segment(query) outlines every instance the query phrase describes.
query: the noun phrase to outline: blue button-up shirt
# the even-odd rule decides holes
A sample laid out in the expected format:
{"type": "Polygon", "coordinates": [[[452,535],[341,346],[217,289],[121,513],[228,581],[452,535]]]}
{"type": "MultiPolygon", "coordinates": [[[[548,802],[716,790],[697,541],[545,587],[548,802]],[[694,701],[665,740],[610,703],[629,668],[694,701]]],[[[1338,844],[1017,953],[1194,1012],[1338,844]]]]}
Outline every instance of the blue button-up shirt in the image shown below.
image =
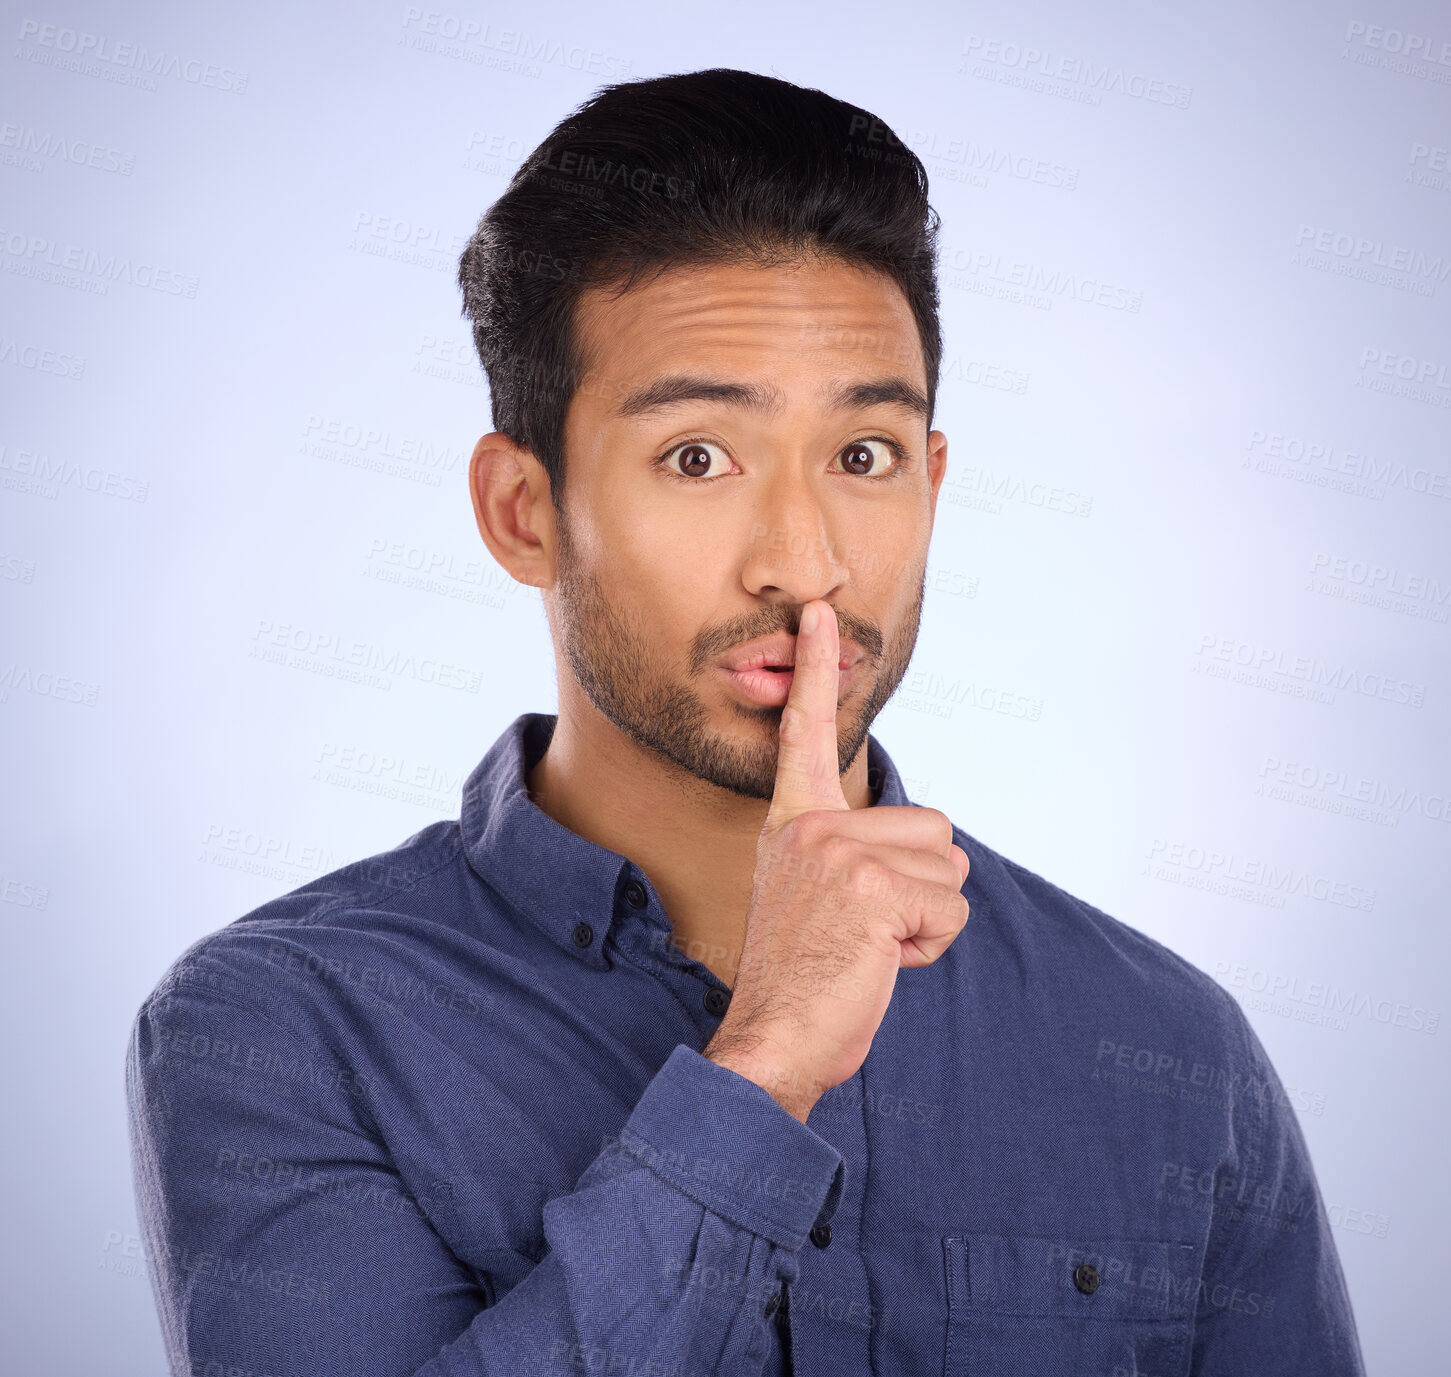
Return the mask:
{"type": "MultiPolygon", "coordinates": [[[[187,949],[141,1007],[125,1064],[137,1195],[171,1370],[189,1377],[471,1377],[549,1373],[618,1377],[897,1374],[955,1377],[1332,1377],[1363,1372],[1347,1291],[1304,1140],[1280,1081],[1234,1000],[1174,952],[954,830],[969,859],[970,923],[934,965],[903,972],[863,1067],[798,1121],[751,1081],[701,1056],[729,1002],[727,987],[670,940],[670,921],[643,869],[551,820],[527,795],[526,774],[547,746],[556,718],[526,712],[503,733],[465,783],[460,816],[266,903],[187,949]]],[[[869,735],[869,778],[878,804],[910,803],[887,752],[869,735]]]]}

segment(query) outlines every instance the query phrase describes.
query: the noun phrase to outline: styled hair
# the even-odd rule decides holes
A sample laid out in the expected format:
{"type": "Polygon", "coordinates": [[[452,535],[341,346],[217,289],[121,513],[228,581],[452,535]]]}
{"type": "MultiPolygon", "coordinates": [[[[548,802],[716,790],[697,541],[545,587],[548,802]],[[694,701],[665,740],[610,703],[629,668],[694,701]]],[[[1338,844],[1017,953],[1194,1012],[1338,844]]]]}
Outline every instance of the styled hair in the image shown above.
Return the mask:
{"type": "Polygon", "coordinates": [[[503,194],[484,215],[461,255],[458,278],[476,347],[490,387],[493,426],[533,453],[548,474],[555,509],[564,514],[564,428],[568,405],[590,371],[575,309],[587,287],[628,289],[672,266],[745,262],[764,266],[827,256],[882,273],[901,287],[915,319],[925,363],[929,409],[935,406],[941,354],[936,267],[937,213],[929,206],[927,174],[919,158],[871,113],[819,91],[748,71],[717,68],[608,85],[563,120],[520,166],[503,194]]]}

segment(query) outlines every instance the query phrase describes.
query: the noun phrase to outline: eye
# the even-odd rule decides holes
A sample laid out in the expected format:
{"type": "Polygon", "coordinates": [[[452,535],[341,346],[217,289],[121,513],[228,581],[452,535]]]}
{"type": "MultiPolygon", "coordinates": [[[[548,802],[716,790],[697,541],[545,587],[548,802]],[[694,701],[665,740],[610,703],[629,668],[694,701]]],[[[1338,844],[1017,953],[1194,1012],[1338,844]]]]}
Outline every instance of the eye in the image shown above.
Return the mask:
{"type": "Polygon", "coordinates": [[[676,446],[656,461],[670,476],[691,481],[713,481],[725,474],[713,474],[709,472],[713,458],[724,455],[721,447],[705,441],[693,440],[676,446]],[[671,461],[678,456],[680,461],[680,469],[676,468],[671,461]]]}
{"type": "MultiPolygon", "coordinates": [[[[844,461],[843,471],[846,475],[876,481],[891,479],[910,468],[911,464],[903,448],[897,442],[875,435],[853,441],[834,456],[844,461]]],[[[722,445],[701,439],[694,439],[678,444],[654,460],[654,464],[674,480],[696,484],[711,483],[730,476],[729,472],[711,472],[716,459],[728,460],[722,445]]]]}
{"type": "Polygon", "coordinates": [[[894,476],[897,471],[905,466],[905,457],[900,445],[880,437],[868,437],[851,442],[839,454],[845,471],[854,476],[876,479],[884,479],[894,476]],[[893,460],[891,466],[882,471],[873,471],[883,469],[884,460],[878,449],[893,460]]]}

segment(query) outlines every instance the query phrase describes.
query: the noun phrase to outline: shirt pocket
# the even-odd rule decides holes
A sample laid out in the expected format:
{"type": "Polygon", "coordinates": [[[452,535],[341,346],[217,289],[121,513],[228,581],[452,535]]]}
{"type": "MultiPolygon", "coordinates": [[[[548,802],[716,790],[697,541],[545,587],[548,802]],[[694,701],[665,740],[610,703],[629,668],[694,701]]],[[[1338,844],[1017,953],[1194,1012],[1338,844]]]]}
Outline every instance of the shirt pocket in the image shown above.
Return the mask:
{"type": "Polygon", "coordinates": [[[943,1237],[949,1317],[944,1377],[1183,1377],[1187,1373],[1199,1276],[1194,1245],[1162,1240],[970,1234],[943,1237]]]}

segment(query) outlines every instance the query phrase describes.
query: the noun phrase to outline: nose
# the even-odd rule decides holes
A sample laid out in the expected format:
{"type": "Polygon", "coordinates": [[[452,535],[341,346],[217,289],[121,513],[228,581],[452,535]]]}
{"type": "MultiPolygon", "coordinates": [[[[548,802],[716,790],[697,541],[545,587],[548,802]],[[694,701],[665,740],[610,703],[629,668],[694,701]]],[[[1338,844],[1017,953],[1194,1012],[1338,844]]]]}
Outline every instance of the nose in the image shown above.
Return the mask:
{"type": "Polygon", "coordinates": [[[751,595],[773,602],[793,604],[799,621],[800,609],[813,599],[835,600],[848,584],[848,569],[839,556],[826,514],[807,481],[785,477],[770,485],[761,515],[751,525],[742,564],[742,583],[751,595]]]}

